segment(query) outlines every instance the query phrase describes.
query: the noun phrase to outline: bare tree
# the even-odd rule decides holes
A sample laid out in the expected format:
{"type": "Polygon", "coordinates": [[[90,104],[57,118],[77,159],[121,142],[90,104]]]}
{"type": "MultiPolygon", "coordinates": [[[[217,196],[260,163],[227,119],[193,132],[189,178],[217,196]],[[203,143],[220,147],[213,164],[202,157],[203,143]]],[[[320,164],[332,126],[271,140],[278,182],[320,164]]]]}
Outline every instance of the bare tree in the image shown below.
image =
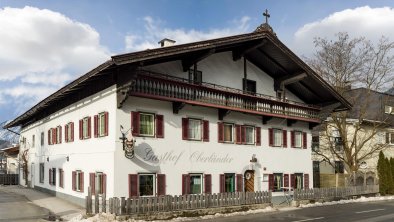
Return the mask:
{"type": "MultiPolygon", "coordinates": [[[[317,50],[313,59],[306,59],[310,66],[330,84],[353,105],[353,109],[348,111],[333,113],[321,127],[320,138],[320,149],[314,152],[319,156],[335,167],[334,160],[343,161],[348,172],[353,173],[358,171],[361,163],[378,154],[379,152],[387,147],[383,135],[379,135],[388,125],[383,113],[379,113],[375,108],[377,102],[375,96],[379,91],[392,86],[394,61],[392,51],[394,44],[386,38],[382,37],[379,42],[375,45],[363,37],[350,39],[348,33],[338,33],[335,40],[328,40],[324,38],[315,38],[314,43],[317,50]],[[364,89],[358,93],[349,89],[352,87],[362,87],[364,89]],[[333,136],[334,131],[339,135],[333,136]],[[341,141],[337,140],[339,137],[341,141]]],[[[382,98],[389,99],[390,95],[386,95],[382,98]]]]}
{"type": "Polygon", "coordinates": [[[29,149],[25,149],[22,153],[20,157],[21,161],[20,161],[22,165],[23,175],[23,176],[25,179],[25,185],[28,186],[28,173],[29,175],[28,166],[28,153],[29,149]]]}

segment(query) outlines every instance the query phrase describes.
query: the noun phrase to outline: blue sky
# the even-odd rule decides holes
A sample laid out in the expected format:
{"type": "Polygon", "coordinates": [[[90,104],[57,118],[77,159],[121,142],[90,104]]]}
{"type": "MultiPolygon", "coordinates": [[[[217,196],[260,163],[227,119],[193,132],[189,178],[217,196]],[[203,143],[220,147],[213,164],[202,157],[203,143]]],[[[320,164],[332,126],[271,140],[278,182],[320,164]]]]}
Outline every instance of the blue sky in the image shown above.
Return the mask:
{"type": "Polygon", "coordinates": [[[182,43],[249,32],[253,31],[264,20],[262,13],[267,8],[271,15],[269,22],[280,39],[291,49],[300,56],[313,56],[313,37],[318,36],[332,38],[336,32],[345,31],[354,37],[363,35],[375,42],[382,34],[394,41],[394,9],[394,1],[370,1],[354,0],[350,1],[336,0],[327,1],[309,0],[237,0],[207,0],[203,1],[185,0],[131,0],[105,1],[101,0],[35,1],[14,1],[0,0],[0,68],[0,122],[14,118],[67,83],[108,59],[111,55],[157,47],[157,43],[161,38],[168,37],[182,43]]]}

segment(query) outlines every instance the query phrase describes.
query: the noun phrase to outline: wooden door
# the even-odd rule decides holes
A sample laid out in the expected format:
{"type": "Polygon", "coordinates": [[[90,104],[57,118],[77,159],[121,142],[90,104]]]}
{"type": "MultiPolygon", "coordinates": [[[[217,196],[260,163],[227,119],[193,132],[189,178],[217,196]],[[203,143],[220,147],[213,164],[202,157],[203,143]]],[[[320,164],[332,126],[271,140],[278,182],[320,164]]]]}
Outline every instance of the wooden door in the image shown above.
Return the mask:
{"type": "Polygon", "coordinates": [[[254,171],[249,171],[251,170],[247,171],[246,171],[244,176],[245,180],[245,192],[254,192],[254,171]]]}

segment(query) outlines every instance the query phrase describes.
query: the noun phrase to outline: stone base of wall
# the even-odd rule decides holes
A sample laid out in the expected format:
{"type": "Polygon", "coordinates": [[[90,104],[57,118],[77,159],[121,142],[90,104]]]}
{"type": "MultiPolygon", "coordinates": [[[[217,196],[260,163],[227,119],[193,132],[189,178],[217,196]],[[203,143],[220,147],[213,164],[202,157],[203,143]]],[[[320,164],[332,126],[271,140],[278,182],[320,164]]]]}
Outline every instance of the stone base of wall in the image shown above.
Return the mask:
{"type": "Polygon", "coordinates": [[[253,204],[255,205],[250,205],[234,206],[226,207],[208,208],[192,210],[187,210],[167,212],[157,212],[144,214],[130,215],[120,216],[116,216],[116,219],[120,221],[125,221],[129,219],[142,220],[167,220],[179,217],[195,217],[207,215],[214,215],[218,213],[224,214],[229,213],[246,211],[250,210],[263,209],[269,206],[272,206],[272,204],[253,204]]]}
{"type": "Polygon", "coordinates": [[[85,199],[79,198],[74,196],[59,192],[54,191],[46,188],[40,187],[36,185],[35,187],[34,185],[34,189],[39,191],[42,192],[47,193],[53,196],[55,196],[70,202],[82,207],[85,207],[85,199]]]}

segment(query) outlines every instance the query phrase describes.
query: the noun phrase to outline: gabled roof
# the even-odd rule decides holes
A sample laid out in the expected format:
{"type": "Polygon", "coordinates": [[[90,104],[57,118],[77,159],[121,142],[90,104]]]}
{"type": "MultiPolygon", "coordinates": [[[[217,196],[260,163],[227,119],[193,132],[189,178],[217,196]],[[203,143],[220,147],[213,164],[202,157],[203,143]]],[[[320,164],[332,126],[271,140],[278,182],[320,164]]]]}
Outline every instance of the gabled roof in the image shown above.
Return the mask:
{"type": "Polygon", "coordinates": [[[180,60],[187,68],[188,62],[216,53],[228,51],[232,51],[234,59],[238,59],[243,56],[255,65],[263,70],[275,79],[282,78],[297,73],[306,73],[307,77],[297,82],[290,84],[286,87],[304,101],[310,104],[322,105],[323,106],[335,103],[339,103],[337,110],[350,108],[352,106],[308,66],[290,50],[269,30],[259,30],[255,32],[227,37],[208,40],[141,51],[113,56],[112,59],[106,62],[70,83],[43,100],[26,112],[7,124],[4,128],[28,124],[39,120],[88,96],[98,92],[112,85],[116,84],[119,74],[118,69],[130,67],[137,67],[169,61],[180,60]]]}

